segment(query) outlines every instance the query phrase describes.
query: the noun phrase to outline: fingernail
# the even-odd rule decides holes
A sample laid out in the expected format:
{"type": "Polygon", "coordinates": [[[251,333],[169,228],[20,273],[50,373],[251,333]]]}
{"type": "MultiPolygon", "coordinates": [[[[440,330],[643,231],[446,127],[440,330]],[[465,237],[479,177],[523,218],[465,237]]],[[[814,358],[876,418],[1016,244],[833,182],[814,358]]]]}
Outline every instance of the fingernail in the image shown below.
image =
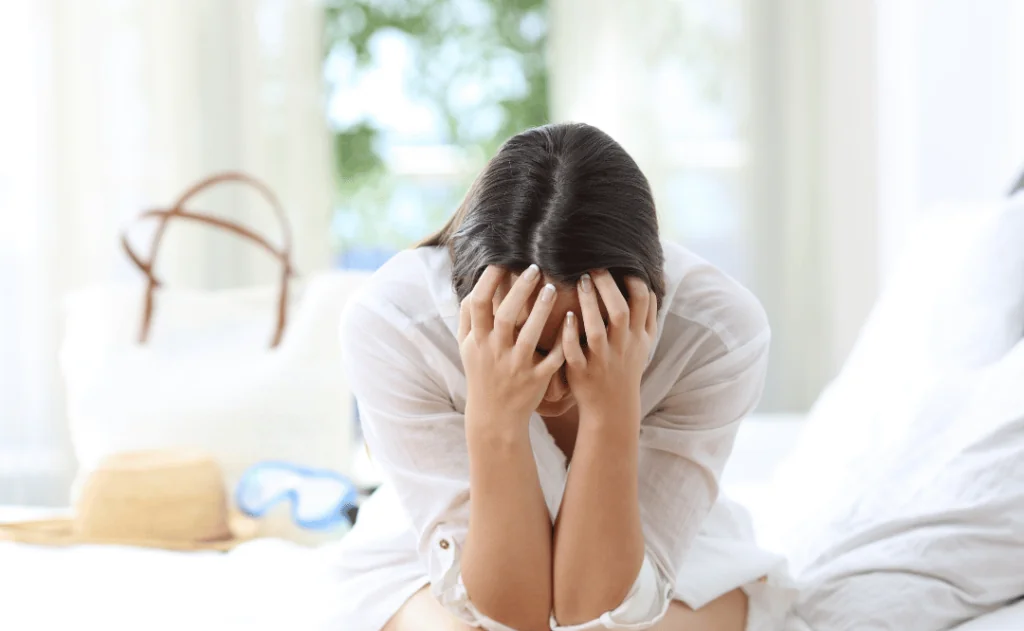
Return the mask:
{"type": "Polygon", "coordinates": [[[539,269],[536,264],[532,264],[524,271],[523,276],[526,280],[532,280],[538,275],[539,269]]]}
{"type": "Polygon", "coordinates": [[[567,320],[567,324],[570,326],[575,326],[575,316],[573,312],[572,311],[568,311],[566,315],[567,320]]]}
{"type": "Polygon", "coordinates": [[[581,289],[585,292],[591,292],[593,287],[591,278],[589,274],[583,274],[580,280],[581,289]]]}
{"type": "Polygon", "coordinates": [[[549,283],[544,286],[540,294],[541,301],[546,302],[551,301],[555,293],[555,289],[554,285],[549,283]]]}

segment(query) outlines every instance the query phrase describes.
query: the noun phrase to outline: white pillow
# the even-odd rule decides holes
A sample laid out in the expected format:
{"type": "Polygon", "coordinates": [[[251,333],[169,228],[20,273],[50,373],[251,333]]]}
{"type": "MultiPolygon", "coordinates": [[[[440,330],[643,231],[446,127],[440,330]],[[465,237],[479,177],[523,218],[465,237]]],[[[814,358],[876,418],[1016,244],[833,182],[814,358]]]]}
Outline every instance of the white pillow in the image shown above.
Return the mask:
{"type": "Polygon", "coordinates": [[[1024,194],[1009,201],[928,217],[918,225],[840,374],[816,402],[793,451],[779,467],[764,503],[773,510],[758,515],[759,537],[765,546],[788,555],[795,577],[807,585],[798,609],[816,629],[865,628],[945,628],[1024,592],[1002,561],[1017,558],[1007,547],[1023,543],[997,525],[999,519],[1021,519],[998,511],[1024,484],[1017,470],[1006,481],[975,490],[967,476],[1024,461],[1020,424],[1024,401],[1013,398],[1024,379],[1020,347],[1002,361],[1024,333],[1024,246],[1024,194]],[[933,524],[945,518],[947,530],[933,524]],[[900,618],[911,610],[915,619],[900,618]]]}
{"type": "Polygon", "coordinates": [[[1024,599],[986,615],[977,618],[957,627],[954,631],[1003,631],[1024,629],[1024,599]]]}
{"type": "Polygon", "coordinates": [[[1009,200],[978,209],[979,228],[974,241],[961,235],[954,243],[963,245],[963,261],[956,256],[951,257],[959,262],[947,284],[939,293],[935,312],[927,320],[925,329],[930,335],[927,355],[937,362],[954,367],[980,366],[998,359],[1024,335],[1024,192],[1009,200]]]}
{"type": "Polygon", "coordinates": [[[827,536],[826,522],[868,490],[872,462],[880,447],[903,440],[913,429],[951,422],[960,391],[935,392],[934,383],[949,374],[984,365],[1003,356],[1024,333],[1024,204],[1024,194],[1011,200],[927,216],[915,227],[900,258],[839,376],[828,386],[813,407],[796,446],[776,472],[771,495],[772,512],[757,516],[764,545],[788,554],[797,567],[815,554],[806,541],[827,536]]]}
{"type": "Polygon", "coordinates": [[[823,531],[806,543],[814,558],[803,559],[797,575],[802,588],[794,611],[811,629],[944,629],[996,610],[1024,594],[1024,341],[1001,360],[982,369],[950,373],[932,382],[922,400],[927,402],[898,439],[882,442],[860,469],[863,489],[855,496],[846,498],[845,509],[831,513],[823,531]]]}

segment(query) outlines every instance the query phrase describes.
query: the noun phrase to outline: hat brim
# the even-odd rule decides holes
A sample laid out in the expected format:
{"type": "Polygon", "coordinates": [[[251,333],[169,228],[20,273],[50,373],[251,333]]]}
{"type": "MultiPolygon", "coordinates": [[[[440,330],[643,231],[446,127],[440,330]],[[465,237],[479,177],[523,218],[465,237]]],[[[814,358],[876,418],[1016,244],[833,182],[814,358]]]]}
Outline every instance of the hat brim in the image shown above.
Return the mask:
{"type": "Polygon", "coordinates": [[[200,551],[227,551],[256,537],[258,529],[257,521],[241,514],[231,514],[229,518],[230,538],[207,541],[183,541],[148,539],[86,537],[74,532],[72,518],[64,518],[0,524],[0,541],[9,541],[34,545],[53,546],[96,545],[115,545],[158,549],[187,552],[200,551]]]}

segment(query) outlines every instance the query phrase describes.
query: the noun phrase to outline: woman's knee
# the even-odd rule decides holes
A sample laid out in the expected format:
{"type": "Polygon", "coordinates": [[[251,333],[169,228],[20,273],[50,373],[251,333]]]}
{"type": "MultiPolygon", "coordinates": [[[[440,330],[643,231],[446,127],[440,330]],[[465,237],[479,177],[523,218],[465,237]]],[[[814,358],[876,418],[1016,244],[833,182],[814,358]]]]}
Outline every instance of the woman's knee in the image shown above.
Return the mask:
{"type": "Polygon", "coordinates": [[[736,589],[723,595],[696,611],[678,601],[673,601],[664,619],[652,631],[745,631],[748,608],[748,597],[742,589],[736,589]]]}
{"type": "MultiPolygon", "coordinates": [[[[695,610],[678,601],[672,602],[664,619],[655,627],[653,631],[745,631],[749,600],[743,589],[736,589],[695,610]]],[[[430,592],[426,586],[409,598],[381,631],[474,631],[472,627],[457,619],[440,605],[430,592]]]]}
{"type": "Polygon", "coordinates": [[[474,631],[473,628],[459,620],[440,605],[431,593],[428,587],[423,587],[408,599],[384,627],[381,631],[474,631]]]}

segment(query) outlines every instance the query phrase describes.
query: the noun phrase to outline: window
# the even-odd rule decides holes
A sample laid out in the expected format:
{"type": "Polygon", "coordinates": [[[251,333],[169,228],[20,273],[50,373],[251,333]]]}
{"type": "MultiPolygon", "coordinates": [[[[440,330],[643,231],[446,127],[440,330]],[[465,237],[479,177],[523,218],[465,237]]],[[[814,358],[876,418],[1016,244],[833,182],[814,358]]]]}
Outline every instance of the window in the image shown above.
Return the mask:
{"type": "Polygon", "coordinates": [[[746,266],[742,236],[746,207],[744,170],[747,166],[748,102],[747,42],[745,4],[738,0],[690,0],[667,4],[669,22],[678,25],[679,33],[663,41],[664,53],[655,58],[649,69],[653,101],[656,105],[656,124],[665,138],[664,150],[665,177],[655,191],[660,207],[663,230],[668,238],[682,242],[728,271],[740,277],[745,276],[746,266]]]}

